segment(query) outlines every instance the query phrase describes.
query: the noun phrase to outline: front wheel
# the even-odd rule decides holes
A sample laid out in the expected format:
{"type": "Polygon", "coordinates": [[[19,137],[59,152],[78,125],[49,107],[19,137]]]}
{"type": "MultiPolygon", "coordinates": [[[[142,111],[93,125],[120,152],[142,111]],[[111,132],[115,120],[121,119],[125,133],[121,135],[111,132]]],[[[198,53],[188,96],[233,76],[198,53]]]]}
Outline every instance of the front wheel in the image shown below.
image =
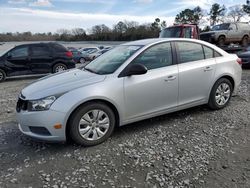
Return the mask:
{"type": "Polygon", "coordinates": [[[224,46],[225,44],[225,37],[224,36],[220,36],[218,40],[218,46],[224,46]]]}
{"type": "Polygon", "coordinates": [[[105,104],[96,102],[97,103],[88,103],[77,109],[72,115],[70,119],[69,124],[70,128],[69,129],[71,138],[77,143],[82,145],[89,146],[100,144],[109,138],[113,131],[115,126],[115,116],[112,110],[106,105],[105,104]]]}
{"type": "Polygon", "coordinates": [[[232,84],[229,80],[225,78],[221,78],[215,83],[212,89],[210,95],[209,102],[208,104],[211,109],[220,109],[225,107],[229,102],[230,101],[233,90],[232,84]]]}

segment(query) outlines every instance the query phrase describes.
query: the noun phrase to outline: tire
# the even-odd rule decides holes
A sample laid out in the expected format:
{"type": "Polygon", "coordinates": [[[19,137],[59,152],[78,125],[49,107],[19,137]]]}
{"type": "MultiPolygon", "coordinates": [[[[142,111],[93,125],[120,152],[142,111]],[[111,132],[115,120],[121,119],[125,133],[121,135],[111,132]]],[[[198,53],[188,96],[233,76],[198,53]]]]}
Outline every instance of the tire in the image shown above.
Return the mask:
{"type": "Polygon", "coordinates": [[[225,37],[224,36],[220,36],[218,39],[218,46],[224,46],[225,44],[225,37]]]}
{"type": "Polygon", "coordinates": [[[217,80],[213,87],[211,91],[209,100],[208,105],[210,108],[216,110],[224,108],[228,104],[230,100],[232,95],[233,89],[232,83],[227,79],[226,78],[222,78],[218,80],[217,80]]]}
{"type": "Polygon", "coordinates": [[[83,58],[80,58],[79,61],[79,63],[83,64],[87,61],[83,58]]]}
{"type": "Polygon", "coordinates": [[[53,67],[52,72],[54,73],[61,72],[67,70],[67,69],[66,65],[62,64],[63,63],[58,63],[59,64],[55,64],[53,67]]]}
{"type": "Polygon", "coordinates": [[[0,69],[0,82],[3,82],[6,78],[6,74],[4,70],[0,69]]]}
{"type": "Polygon", "coordinates": [[[106,105],[103,103],[96,102],[92,103],[89,103],[85,104],[76,110],[71,116],[69,122],[69,134],[72,140],[81,145],[87,146],[91,146],[99,144],[103,142],[109,138],[113,131],[115,126],[115,116],[113,111],[106,105]],[[99,122],[103,121],[103,123],[99,122]]]}
{"type": "Polygon", "coordinates": [[[249,38],[248,36],[245,36],[243,37],[241,42],[243,47],[247,47],[248,46],[248,42],[249,38]]]}

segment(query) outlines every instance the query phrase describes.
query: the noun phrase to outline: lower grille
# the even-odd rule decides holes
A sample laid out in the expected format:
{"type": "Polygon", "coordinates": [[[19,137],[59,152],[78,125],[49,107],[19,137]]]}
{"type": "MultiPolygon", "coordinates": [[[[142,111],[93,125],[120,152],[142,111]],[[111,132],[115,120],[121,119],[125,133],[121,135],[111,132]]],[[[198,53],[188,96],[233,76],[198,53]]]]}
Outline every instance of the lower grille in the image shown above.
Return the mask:
{"type": "Polygon", "coordinates": [[[33,133],[44,136],[51,136],[50,132],[44,127],[39,127],[29,126],[30,131],[33,133]]]}

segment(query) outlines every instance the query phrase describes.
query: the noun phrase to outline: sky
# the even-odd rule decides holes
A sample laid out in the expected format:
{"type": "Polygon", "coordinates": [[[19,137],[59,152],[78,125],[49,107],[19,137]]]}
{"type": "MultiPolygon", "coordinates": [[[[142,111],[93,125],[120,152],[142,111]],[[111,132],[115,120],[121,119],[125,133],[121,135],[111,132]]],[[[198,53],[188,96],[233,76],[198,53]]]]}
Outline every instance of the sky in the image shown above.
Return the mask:
{"type": "Polygon", "coordinates": [[[245,4],[247,0],[168,0],[0,0],[0,33],[5,32],[23,32],[27,31],[36,32],[55,32],[59,29],[65,28],[63,29],[82,28],[86,30],[95,25],[104,24],[111,27],[120,21],[135,21],[141,24],[146,23],[152,23],[156,17],[166,21],[168,26],[169,25],[173,24],[176,14],[187,8],[191,9],[197,6],[209,10],[213,3],[225,4],[228,7],[238,4],[245,4]]]}

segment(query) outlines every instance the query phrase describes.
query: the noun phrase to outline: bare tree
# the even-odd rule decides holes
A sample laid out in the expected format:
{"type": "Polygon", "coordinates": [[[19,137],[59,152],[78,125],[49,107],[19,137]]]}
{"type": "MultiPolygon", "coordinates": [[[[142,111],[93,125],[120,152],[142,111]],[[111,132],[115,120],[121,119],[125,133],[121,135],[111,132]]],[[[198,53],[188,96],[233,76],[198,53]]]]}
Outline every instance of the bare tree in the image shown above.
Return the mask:
{"type": "Polygon", "coordinates": [[[228,8],[229,11],[227,15],[230,19],[232,19],[233,22],[239,22],[241,19],[245,14],[245,13],[242,6],[240,5],[234,5],[236,6],[232,6],[228,8]]]}

